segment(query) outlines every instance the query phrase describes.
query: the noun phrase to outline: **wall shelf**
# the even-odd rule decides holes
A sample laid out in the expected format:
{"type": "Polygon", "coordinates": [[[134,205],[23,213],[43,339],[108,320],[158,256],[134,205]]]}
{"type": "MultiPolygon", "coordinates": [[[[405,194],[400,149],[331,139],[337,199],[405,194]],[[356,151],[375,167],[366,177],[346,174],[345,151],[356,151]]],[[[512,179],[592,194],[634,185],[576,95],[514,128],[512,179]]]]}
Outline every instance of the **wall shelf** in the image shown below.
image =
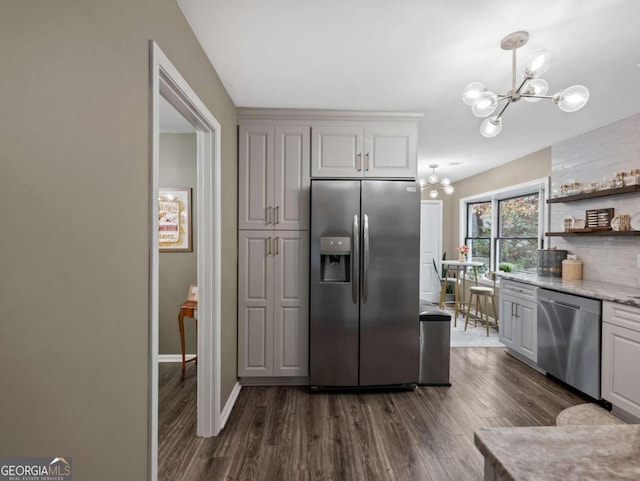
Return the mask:
{"type": "Polygon", "coordinates": [[[640,231],[615,231],[612,230],[608,231],[603,231],[581,232],[549,232],[545,233],[545,236],[550,237],[582,237],[597,236],[604,237],[602,236],[613,237],[621,237],[640,236],[640,231]]]}
{"type": "Polygon", "coordinates": [[[640,192],[640,185],[632,185],[630,186],[596,191],[589,193],[583,193],[553,198],[547,200],[547,204],[571,202],[595,198],[631,194],[638,192],[640,192]]]}

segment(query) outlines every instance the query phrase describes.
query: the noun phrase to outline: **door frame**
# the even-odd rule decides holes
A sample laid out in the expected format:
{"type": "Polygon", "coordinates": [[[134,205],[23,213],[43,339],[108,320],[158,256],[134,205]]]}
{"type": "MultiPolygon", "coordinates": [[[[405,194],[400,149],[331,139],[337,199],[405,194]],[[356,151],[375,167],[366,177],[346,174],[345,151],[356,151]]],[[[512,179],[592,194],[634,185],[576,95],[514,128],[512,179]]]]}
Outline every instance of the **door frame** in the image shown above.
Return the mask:
{"type": "Polygon", "coordinates": [[[196,128],[197,156],[197,263],[199,294],[198,310],[197,417],[197,435],[204,437],[216,436],[221,429],[221,272],[221,127],[219,123],[156,43],[150,40],[150,164],[150,275],[149,398],[150,480],[157,481],[158,455],[158,399],[159,273],[158,226],[159,151],[159,100],[161,95],[196,128]]]}

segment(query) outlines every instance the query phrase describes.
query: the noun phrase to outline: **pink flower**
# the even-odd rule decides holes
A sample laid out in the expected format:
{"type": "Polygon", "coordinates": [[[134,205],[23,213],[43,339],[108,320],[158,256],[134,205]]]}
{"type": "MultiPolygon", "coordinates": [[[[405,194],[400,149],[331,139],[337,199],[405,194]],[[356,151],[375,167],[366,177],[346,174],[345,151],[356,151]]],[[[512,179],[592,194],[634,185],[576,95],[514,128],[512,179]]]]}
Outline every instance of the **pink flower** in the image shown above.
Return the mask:
{"type": "Polygon", "coordinates": [[[466,245],[461,245],[457,247],[457,249],[460,253],[467,254],[469,251],[469,247],[466,245]]]}

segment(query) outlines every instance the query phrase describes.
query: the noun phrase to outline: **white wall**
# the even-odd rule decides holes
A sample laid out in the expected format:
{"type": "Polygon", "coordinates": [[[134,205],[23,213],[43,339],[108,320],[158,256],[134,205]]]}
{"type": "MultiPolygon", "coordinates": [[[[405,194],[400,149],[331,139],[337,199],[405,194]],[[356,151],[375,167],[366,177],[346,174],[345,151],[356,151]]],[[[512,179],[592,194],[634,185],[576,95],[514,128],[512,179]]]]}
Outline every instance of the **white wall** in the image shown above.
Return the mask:
{"type": "MultiPolygon", "coordinates": [[[[605,178],[611,180],[616,172],[640,168],[640,113],[553,146],[552,151],[552,161],[551,188],[552,196],[558,196],[559,185],[573,181],[584,183],[601,181],[605,178]]],[[[640,252],[640,237],[623,238],[619,237],[586,237],[550,238],[550,245],[576,254],[583,262],[583,278],[587,280],[602,281],[628,286],[640,287],[640,269],[636,268],[636,257],[640,252]]],[[[576,202],[551,204],[551,231],[562,231],[564,217],[585,218],[586,209],[615,208],[614,214],[634,214],[640,211],[640,194],[634,195],[599,198],[576,202]]]]}

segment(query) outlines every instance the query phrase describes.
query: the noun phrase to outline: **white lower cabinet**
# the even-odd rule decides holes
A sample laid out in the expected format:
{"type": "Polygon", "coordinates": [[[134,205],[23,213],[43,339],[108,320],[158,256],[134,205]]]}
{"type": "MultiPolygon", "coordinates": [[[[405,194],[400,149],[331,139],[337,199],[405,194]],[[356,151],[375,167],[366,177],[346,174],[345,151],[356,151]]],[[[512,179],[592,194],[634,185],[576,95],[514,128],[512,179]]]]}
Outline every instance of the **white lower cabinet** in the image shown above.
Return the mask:
{"type": "Polygon", "coordinates": [[[502,279],[501,283],[499,308],[500,322],[500,340],[508,349],[537,364],[537,288],[530,285],[502,279]]]}
{"type": "Polygon", "coordinates": [[[309,242],[308,231],[274,231],[251,230],[239,231],[238,292],[238,376],[243,377],[308,377],[308,266],[309,242]]]}
{"type": "Polygon", "coordinates": [[[619,408],[640,420],[640,376],[637,371],[640,364],[640,308],[609,302],[603,302],[602,344],[601,383],[601,397],[613,404],[614,408],[619,408]]]}

